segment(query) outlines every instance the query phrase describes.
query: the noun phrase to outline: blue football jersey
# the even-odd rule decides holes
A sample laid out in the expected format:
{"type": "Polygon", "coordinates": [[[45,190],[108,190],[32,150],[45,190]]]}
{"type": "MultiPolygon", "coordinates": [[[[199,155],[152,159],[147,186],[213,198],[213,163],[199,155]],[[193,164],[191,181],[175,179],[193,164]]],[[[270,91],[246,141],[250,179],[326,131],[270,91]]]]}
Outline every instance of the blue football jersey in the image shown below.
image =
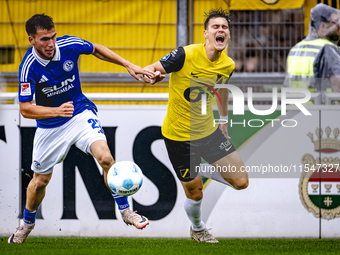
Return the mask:
{"type": "MultiPolygon", "coordinates": [[[[19,68],[19,101],[24,102],[29,102],[33,100],[33,95],[35,94],[36,104],[49,107],[58,107],[64,103],[69,101],[73,101],[74,109],[73,117],[87,109],[97,112],[96,106],[82,93],[79,76],[78,61],[80,54],[91,54],[94,48],[91,43],[76,37],[64,36],[56,39],[56,52],[52,60],[46,60],[39,57],[33,47],[28,50],[19,68]]],[[[48,128],[61,126],[72,118],[60,117],[52,118],[37,120],[37,127],[48,128]]]]}

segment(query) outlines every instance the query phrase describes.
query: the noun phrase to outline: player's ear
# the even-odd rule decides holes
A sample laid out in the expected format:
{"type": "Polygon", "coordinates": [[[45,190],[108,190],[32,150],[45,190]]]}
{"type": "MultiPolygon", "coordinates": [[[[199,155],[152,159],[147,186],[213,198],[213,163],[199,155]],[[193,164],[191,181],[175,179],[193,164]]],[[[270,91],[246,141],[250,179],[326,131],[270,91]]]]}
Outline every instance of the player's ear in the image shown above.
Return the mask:
{"type": "Polygon", "coordinates": [[[28,39],[31,45],[32,44],[33,46],[34,41],[34,37],[30,35],[29,35],[28,39]]]}
{"type": "Polygon", "coordinates": [[[204,30],[204,36],[206,39],[207,31],[207,30],[204,30]]]}

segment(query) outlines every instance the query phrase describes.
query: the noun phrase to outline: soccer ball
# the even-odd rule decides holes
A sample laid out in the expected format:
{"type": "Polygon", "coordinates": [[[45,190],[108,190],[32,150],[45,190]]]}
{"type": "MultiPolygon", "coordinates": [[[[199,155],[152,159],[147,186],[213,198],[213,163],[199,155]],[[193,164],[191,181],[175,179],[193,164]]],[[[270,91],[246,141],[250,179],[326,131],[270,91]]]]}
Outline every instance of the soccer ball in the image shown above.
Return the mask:
{"type": "Polygon", "coordinates": [[[143,181],[143,174],[141,170],[138,165],[133,162],[129,161],[120,161],[111,166],[108,172],[107,179],[108,184],[111,190],[118,195],[123,196],[129,196],[135,194],[139,190],[142,185],[143,181]]]}

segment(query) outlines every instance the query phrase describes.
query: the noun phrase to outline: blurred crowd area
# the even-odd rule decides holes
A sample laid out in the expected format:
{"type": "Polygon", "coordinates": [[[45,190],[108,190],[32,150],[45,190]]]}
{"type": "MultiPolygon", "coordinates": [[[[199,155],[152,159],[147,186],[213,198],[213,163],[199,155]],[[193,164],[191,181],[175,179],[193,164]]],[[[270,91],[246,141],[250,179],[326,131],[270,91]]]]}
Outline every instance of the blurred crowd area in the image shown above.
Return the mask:
{"type": "Polygon", "coordinates": [[[299,9],[276,10],[268,11],[235,11],[231,14],[235,17],[231,27],[231,42],[228,48],[228,55],[233,58],[236,64],[235,68],[235,72],[245,72],[249,73],[258,72],[285,72],[286,60],[289,51],[293,46],[304,38],[304,17],[303,8],[299,9]]]}
{"type": "MultiPolygon", "coordinates": [[[[68,35],[77,36],[88,41],[104,45],[126,59],[143,67],[157,61],[177,47],[176,36],[178,22],[177,11],[179,0],[75,0],[70,1],[62,0],[0,0],[0,91],[7,92],[17,92],[18,72],[21,61],[30,45],[25,30],[25,21],[36,13],[44,13],[53,17],[56,26],[57,36],[68,35]]],[[[306,7],[294,9],[285,9],[265,10],[253,10],[231,11],[232,21],[230,28],[231,34],[231,40],[227,48],[227,54],[236,62],[235,71],[231,81],[246,91],[247,87],[253,87],[255,92],[262,92],[271,91],[272,86],[281,86],[284,79],[286,60],[289,50],[297,43],[303,39],[306,31],[306,7]]],[[[134,80],[123,67],[102,61],[90,56],[82,55],[79,60],[80,74],[84,93],[168,93],[168,78],[154,86],[150,86],[134,80]]],[[[203,30],[204,12],[217,7],[228,8],[229,0],[188,0],[188,44],[204,42],[203,30]]],[[[316,4],[316,0],[304,0],[312,2],[316,4]]]]}
{"type": "MultiPolygon", "coordinates": [[[[40,1],[36,0],[0,0],[0,72],[17,72],[20,63],[26,51],[30,47],[25,30],[25,23],[27,19],[36,13],[44,13],[53,17],[58,35],[61,36],[66,34],[77,36],[89,41],[102,44],[134,63],[141,66],[145,66],[158,60],[177,47],[176,42],[177,10],[178,0],[154,0],[142,1],[132,0],[128,1],[114,0],[101,1],[97,0],[75,0],[71,1],[57,0],[40,1]]],[[[256,10],[248,11],[230,11],[233,18],[231,29],[231,41],[228,48],[228,55],[234,59],[236,63],[235,72],[284,72],[286,59],[289,49],[304,37],[304,9],[294,9],[272,10],[260,11],[256,10]]],[[[203,32],[204,12],[221,4],[223,8],[227,8],[226,1],[196,0],[190,2],[188,13],[188,33],[190,33],[190,39],[188,43],[199,43],[204,42],[203,32]]],[[[83,56],[79,67],[81,72],[127,72],[124,68],[83,56]]]]}

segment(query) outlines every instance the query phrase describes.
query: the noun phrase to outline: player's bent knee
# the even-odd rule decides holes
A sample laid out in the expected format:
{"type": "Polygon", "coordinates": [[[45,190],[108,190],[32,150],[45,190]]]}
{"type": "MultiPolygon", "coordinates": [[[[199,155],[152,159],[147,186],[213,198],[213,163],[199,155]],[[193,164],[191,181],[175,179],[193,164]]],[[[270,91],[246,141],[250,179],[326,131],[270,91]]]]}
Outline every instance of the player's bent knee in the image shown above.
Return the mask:
{"type": "Polygon", "coordinates": [[[114,162],[112,156],[110,155],[103,155],[97,158],[98,162],[102,168],[103,167],[104,169],[108,169],[113,163],[114,162]]]}
{"type": "Polygon", "coordinates": [[[232,185],[235,189],[239,190],[246,189],[249,185],[249,179],[247,178],[237,178],[232,180],[232,185]]]}
{"type": "Polygon", "coordinates": [[[187,189],[187,190],[186,194],[188,198],[192,200],[197,201],[201,200],[203,198],[203,194],[202,189],[198,188],[195,188],[191,189],[187,189]]]}

